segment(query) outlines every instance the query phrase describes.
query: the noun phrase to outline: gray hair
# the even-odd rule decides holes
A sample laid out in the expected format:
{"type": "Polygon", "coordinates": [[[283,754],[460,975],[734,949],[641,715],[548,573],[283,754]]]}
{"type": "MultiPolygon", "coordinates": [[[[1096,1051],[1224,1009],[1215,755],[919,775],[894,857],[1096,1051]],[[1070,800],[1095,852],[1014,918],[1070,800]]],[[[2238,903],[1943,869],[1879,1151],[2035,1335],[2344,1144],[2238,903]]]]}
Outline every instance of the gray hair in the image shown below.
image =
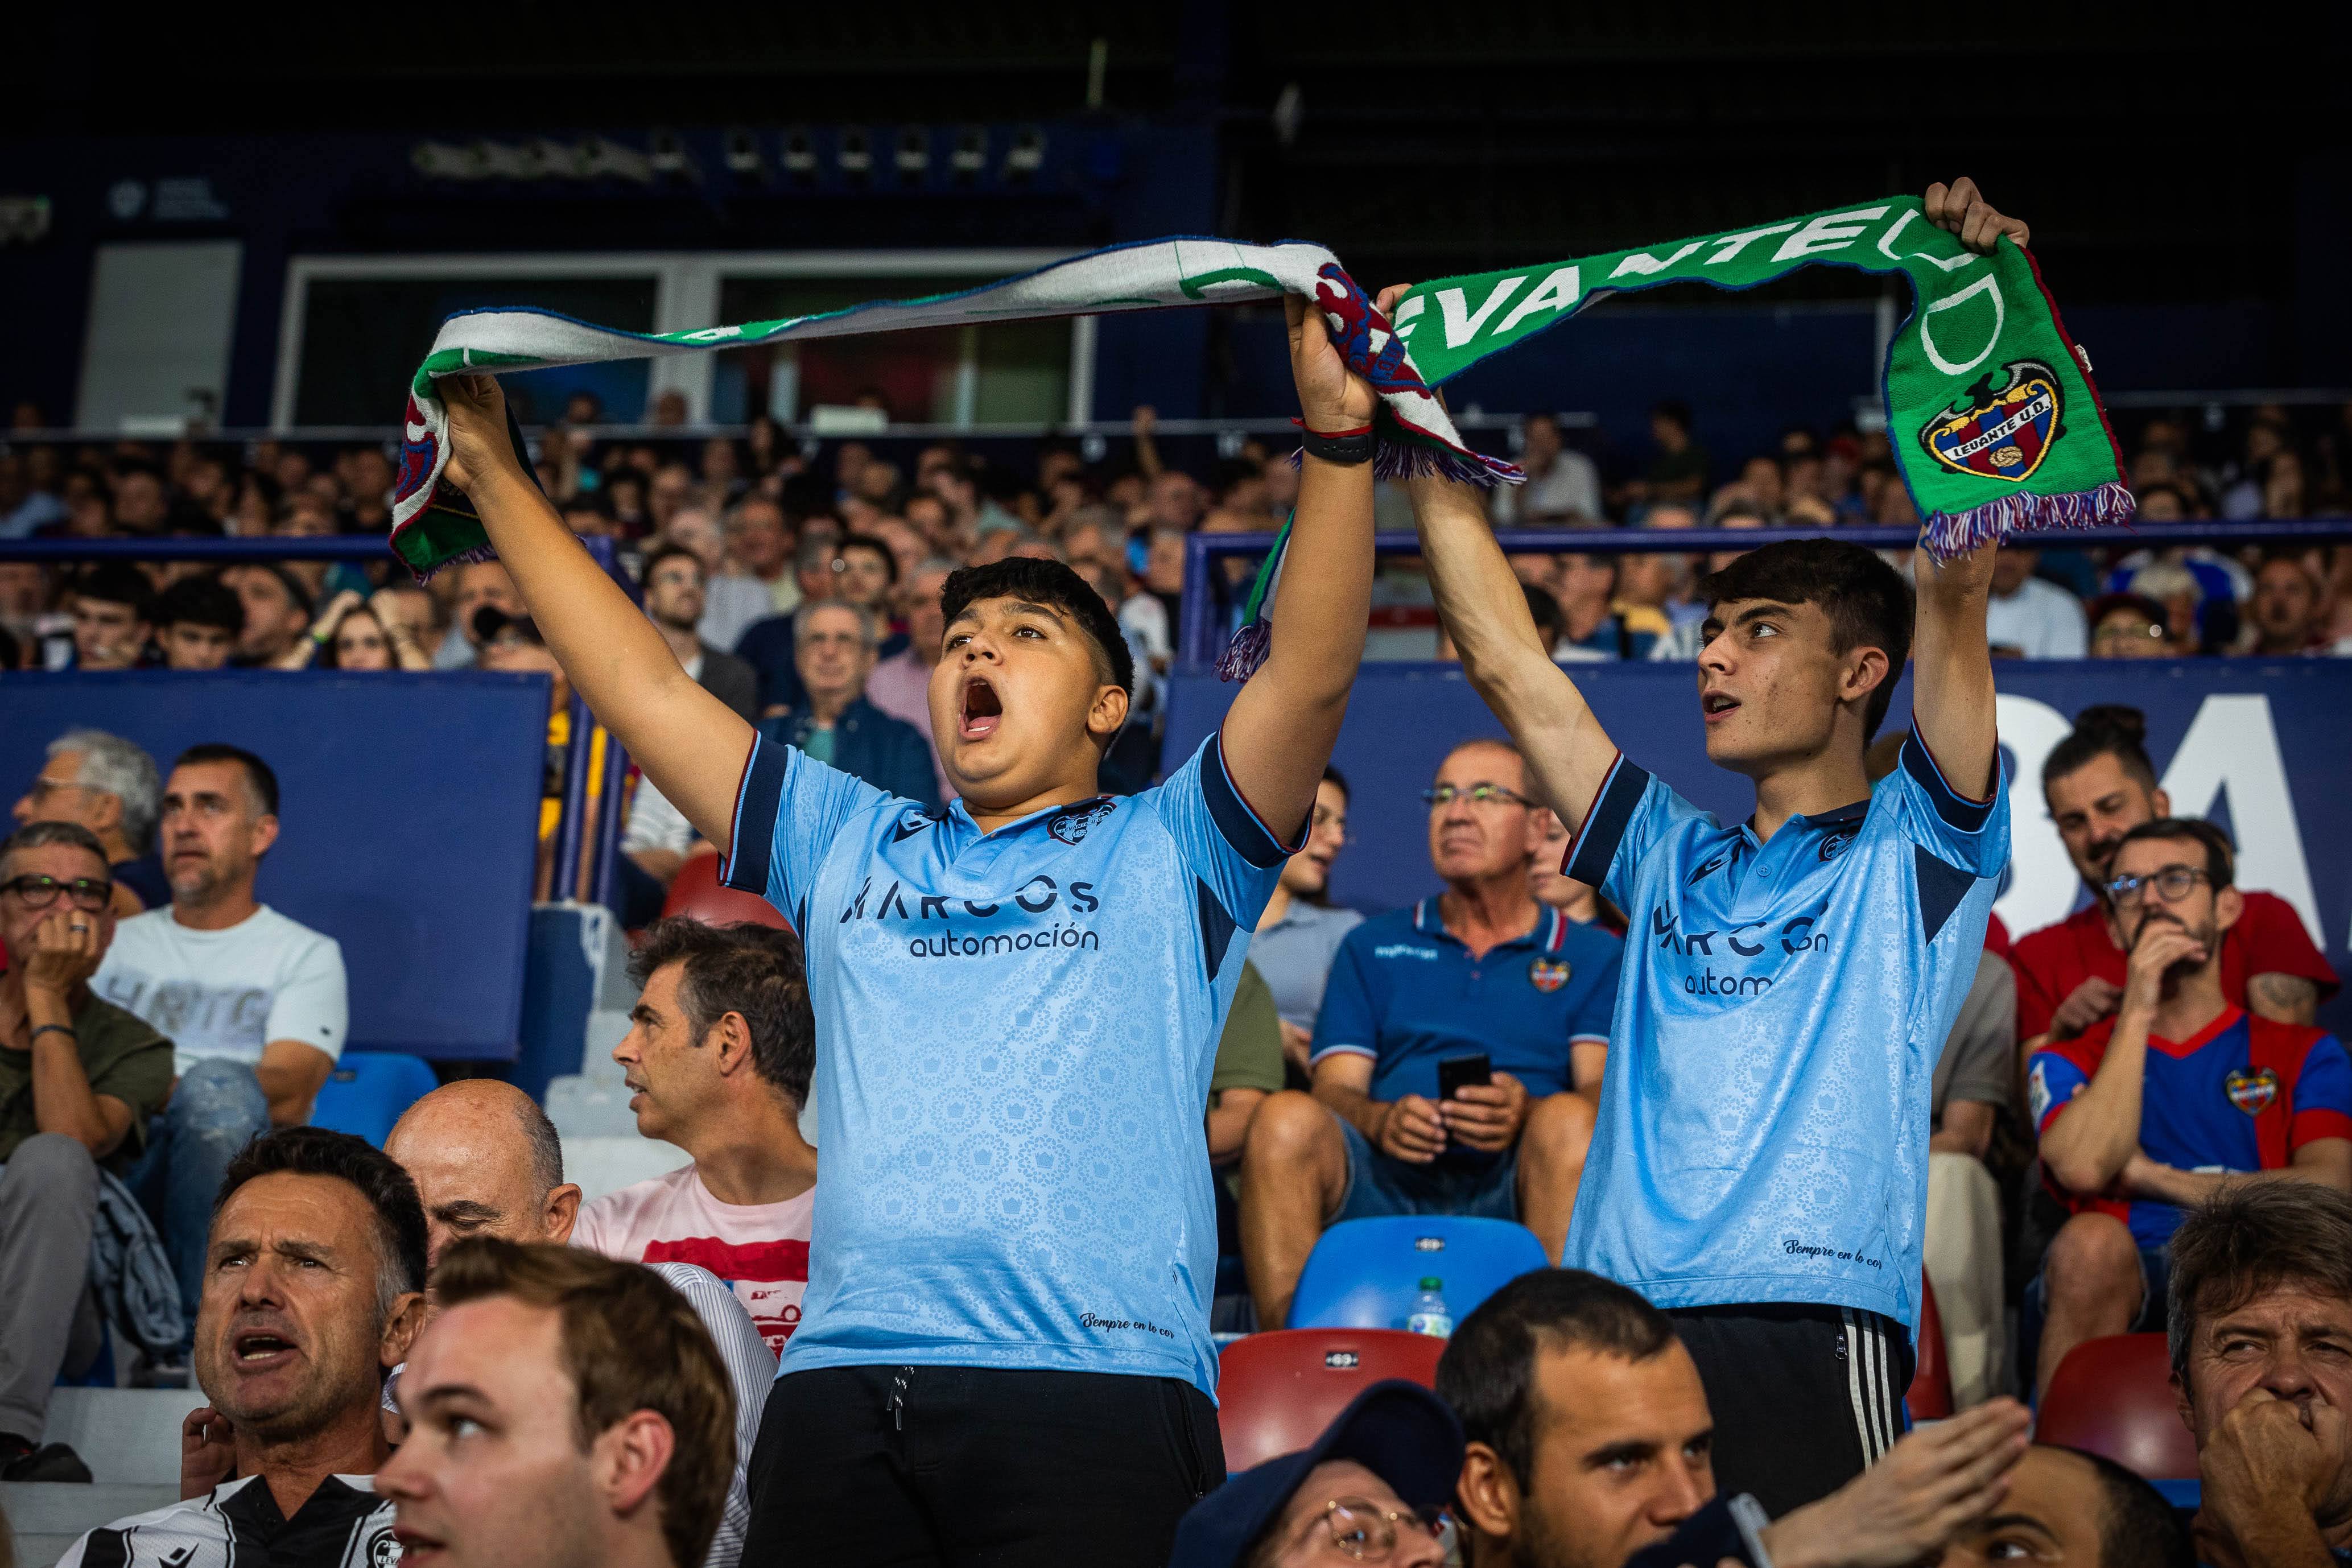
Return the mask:
{"type": "Polygon", "coordinates": [[[2203,596],[2202,585],[2189,568],[2177,563],[2158,561],[2138,568],[2129,580],[2130,591],[2163,603],[2186,593],[2201,604],[2203,596]]]}
{"type": "Polygon", "coordinates": [[[862,644],[868,651],[877,647],[881,639],[878,620],[866,606],[847,600],[827,599],[805,602],[794,616],[794,638],[795,647],[807,639],[810,612],[823,608],[841,609],[853,613],[858,621],[862,644]]]}
{"type": "Polygon", "coordinates": [[[135,853],[143,854],[149,849],[161,810],[162,778],[157,764],[138,744],[100,730],[79,728],[69,731],[47,746],[47,755],[53,759],[64,752],[79,752],[80,760],[75,782],[84,788],[115,795],[121,804],[122,833],[135,853]]]}
{"type": "Polygon", "coordinates": [[[561,1139],[551,1121],[537,1102],[526,1099],[518,1112],[530,1152],[534,1183],[538,1185],[542,1202],[546,1195],[563,1184],[563,1167],[561,1139]]]}
{"type": "Polygon", "coordinates": [[[89,829],[78,824],[61,821],[39,821],[25,825],[0,842],[0,869],[4,869],[11,858],[20,851],[59,846],[72,847],[92,854],[103,866],[109,863],[102,843],[89,829]]]}

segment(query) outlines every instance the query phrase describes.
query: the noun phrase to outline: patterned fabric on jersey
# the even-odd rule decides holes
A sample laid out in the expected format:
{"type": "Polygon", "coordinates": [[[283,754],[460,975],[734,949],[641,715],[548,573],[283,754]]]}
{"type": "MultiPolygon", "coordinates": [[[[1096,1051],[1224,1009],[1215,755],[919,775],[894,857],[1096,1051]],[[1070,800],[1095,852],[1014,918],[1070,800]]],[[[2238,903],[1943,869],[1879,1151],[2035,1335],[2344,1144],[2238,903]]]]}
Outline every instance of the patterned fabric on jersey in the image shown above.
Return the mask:
{"type": "Polygon", "coordinates": [[[1564,874],[1599,886],[1630,920],[1597,1131],[1572,1218],[1566,1262],[1624,1282],[1663,1307],[1800,1302],[1869,1309],[1916,1328],[1933,1068],[1974,975],[2010,834],[2005,787],[1977,802],[1953,789],[1915,732],[1903,742],[1900,763],[1862,804],[1789,822],[1766,843],[1748,826],[1726,826],[1621,757],[1566,856],[1564,874]]]}
{"type": "Polygon", "coordinates": [[[1207,1325],[1217,1236],[1202,1120],[1218,1036],[1253,930],[1290,850],[1241,800],[1214,737],[1160,786],[1133,796],[1080,801],[982,834],[961,802],[934,816],[768,739],[756,742],[738,799],[728,885],[763,895],[803,932],[818,1034],[814,1089],[823,1160],[803,1314],[779,1371],[888,1362],[1182,1377],[1213,1394],[1216,1367],[1207,1325]]]}
{"type": "Polygon", "coordinates": [[[203,1495],[89,1531],[68,1548],[58,1568],[397,1568],[403,1552],[394,1536],[394,1503],[376,1494],[370,1476],[332,1476],[325,1479],[289,1521],[281,1514],[270,1488],[258,1476],[233,1479],[203,1495]]]}
{"type": "MultiPolygon", "coordinates": [[[[2337,1039],[2324,1029],[2268,1020],[2228,1005],[2207,1027],[2187,1041],[2174,1042],[2150,1034],[2146,1049],[2139,1145],[2150,1159],[2181,1170],[2242,1173],[2285,1168],[2305,1144],[2325,1138],[2352,1139],[2352,1060],[2337,1039]]],[[[2032,1054],[2027,1095],[2038,1138],[2087,1086],[2103,1060],[2116,1021],[2110,1016],[2074,1039],[2050,1044],[2032,1054]]],[[[2147,1199],[2074,1194],[2049,1181],[2050,1190],[2075,1213],[2100,1212],[2126,1221],[2141,1248],[2165,1247],[2184,1214],[2178,1205],[2147,1199]]]]}

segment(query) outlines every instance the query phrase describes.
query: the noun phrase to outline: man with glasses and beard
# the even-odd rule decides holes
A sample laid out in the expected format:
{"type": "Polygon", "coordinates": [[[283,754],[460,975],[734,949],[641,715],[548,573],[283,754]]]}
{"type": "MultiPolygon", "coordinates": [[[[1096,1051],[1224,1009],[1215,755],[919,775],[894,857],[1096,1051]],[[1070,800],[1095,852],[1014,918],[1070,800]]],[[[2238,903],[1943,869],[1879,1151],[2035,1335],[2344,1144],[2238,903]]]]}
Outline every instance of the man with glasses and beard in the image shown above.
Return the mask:
{"type": "Polygon", "coordinates": [[[2026,1319],[2047,1313],[2036,1364],[2036,1391],[2044,1391],[2066,1352],[2085,1339],[2164,1326],[2170,1240],[2186,1207],[2245,1182],[2305,1181],[2352,1190],[2352,1062],[2336,1037],[2320,1028],[2253,1016],[2231,1002],[2221,981],[2225,934],[2242,917],[2246,901],[2232,884],[2232,847],[2219,828],[2200,820],[2158,818],[2124,833],[2110,860],[2105,895],[2130,957],[2119,1008],[2074,1039],[2046,1044],[2030,1058],[2028,1093],[2046,1182],[2072,1212],[2027,1290],[2026,1319]]]}

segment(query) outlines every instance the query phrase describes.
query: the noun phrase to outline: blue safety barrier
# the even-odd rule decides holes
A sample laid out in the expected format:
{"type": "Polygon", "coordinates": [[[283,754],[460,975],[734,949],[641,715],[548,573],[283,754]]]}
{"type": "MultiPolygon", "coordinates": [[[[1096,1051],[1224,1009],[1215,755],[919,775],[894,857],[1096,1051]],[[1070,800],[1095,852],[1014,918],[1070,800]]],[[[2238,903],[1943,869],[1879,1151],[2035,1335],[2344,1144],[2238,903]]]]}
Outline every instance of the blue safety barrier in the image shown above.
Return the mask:
{"type": "Polygon", "coordinates": [[[1451,1215],[1413,1215],[1352,1220],[1333,1226],[1320,1237],[1301,1274],[1286,1323],[1291,1328],[1404,1329],[1425,1278],[1441,1279],[1441,1293],[1456,1324],[1503,1285],[1522,1274],[1549,1266],[1542,1246],[1530,1230],[1512,1221],[1451,1215]]]}

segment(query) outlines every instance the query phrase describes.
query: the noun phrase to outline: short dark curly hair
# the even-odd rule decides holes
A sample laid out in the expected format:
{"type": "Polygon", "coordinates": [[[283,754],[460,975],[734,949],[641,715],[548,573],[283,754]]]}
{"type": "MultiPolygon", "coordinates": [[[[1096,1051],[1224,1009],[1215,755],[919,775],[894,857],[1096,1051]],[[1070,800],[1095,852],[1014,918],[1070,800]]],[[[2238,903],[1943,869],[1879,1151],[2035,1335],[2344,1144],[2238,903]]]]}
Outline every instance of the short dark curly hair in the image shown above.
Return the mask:
{"type": "Polygon", "coordinates": [[[423,1290],[427,1272],[427,1233],[425,1218],[415,1184],[400,1164],[360,1137],[314,1126],[281,1128],[256,1137],[229,1163],[212,1208],[215,1221],[233,1194],[246,1184],[266,1175],[283,1173],[334,1178],[350,1184],[367,1200],[376,1215],[380,1258],[379,1306],[386,1316],[399,1295],[423,1290]]]}
{"type": "Polygon", "coordinates": [[[1788,605],[1810,604],[1821,608],[1830,622],[1833,651],[1843,655],[1860,646],[1878,647],[1887,656],[1888,670],[1866,701],[1864,742],[1876,735],[1911,650],[1915,616],[1913,592],[1898,573],[1872,551],[1841,540],[1812,538],[1773,542],[1747,552],[1702,580],[1697,587],[1710,612],[1724,603],[1759,598],[1788,605]]]}
{"type": "Polygon", "coordinates": [[[631,975],[640,989],[660,970],[672,963],[683,963],[677,992],[679,1004],[698,1044],[728,1012],[742,1016],[751,1035],[753,1071],[800,1107],[806,1104],[814,1059],[814,1025],[803,944],[793,931],[749,924],[713,926],[684,916],[657,921],[631,961],[631,975]]]}
{"type": "Polygon", "coordinates": [[[943,624],[951,625],[973,602],[1013,597],[1066,612],[1095,646],[1101,661],[1098,668],[1123,690],[1133,693],[1135,678],[1133,658],[1115,616],[1098,592],[1071,567],[1058,561],[1013,556],[982,566],[962,568],[953,573],[943,586],[941,604],[943,624]]]}

